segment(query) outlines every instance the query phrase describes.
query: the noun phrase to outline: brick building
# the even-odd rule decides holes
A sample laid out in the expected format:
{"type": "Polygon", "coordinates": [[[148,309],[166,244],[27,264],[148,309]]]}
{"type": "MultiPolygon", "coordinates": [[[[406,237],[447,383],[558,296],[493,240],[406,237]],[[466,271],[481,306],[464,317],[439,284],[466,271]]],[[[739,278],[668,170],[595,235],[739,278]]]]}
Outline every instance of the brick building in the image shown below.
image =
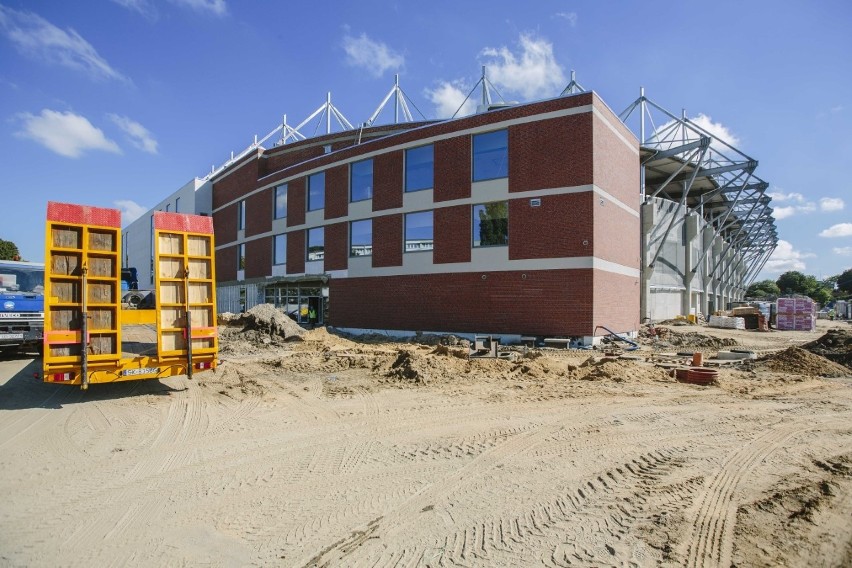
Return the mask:
{"type": "Polygon", "coordinates": [[[575,337],[592,337],[598,325],[621,333],[638,330],[640,309],[640,151],[638,139],[595,93],[587,92],[533,103],[505,106],[458,119],[361,128],[252,151],[211,177],[220,309],[235,311],[265,301],[280,305],[302,321],[315,310],[318,322],[349,329],[575,337]]]}

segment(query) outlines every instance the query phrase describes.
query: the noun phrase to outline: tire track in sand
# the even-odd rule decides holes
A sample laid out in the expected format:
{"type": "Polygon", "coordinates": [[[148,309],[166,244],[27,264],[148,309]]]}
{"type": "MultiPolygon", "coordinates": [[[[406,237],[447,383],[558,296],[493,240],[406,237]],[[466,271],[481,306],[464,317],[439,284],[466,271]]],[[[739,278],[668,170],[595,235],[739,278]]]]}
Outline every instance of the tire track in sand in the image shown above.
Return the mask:
{"type": "Polygon", "coordinates": [[[708,568],[720,566],[729,566],[731,562],[734,526],[736,519],[737,504],[734,500],[734,494],[740,481],[763,460],[794,435],[812,428],[790,423],[772,429],[758,437],[741,449],[728,457],[719,470],[707,479],[704,490],[696,499],[697,505],[692,509],[691,522],[687,523],[691,528],[681,547],[686,547],[682,555],[686,560],[686,566],[708,568]]]}

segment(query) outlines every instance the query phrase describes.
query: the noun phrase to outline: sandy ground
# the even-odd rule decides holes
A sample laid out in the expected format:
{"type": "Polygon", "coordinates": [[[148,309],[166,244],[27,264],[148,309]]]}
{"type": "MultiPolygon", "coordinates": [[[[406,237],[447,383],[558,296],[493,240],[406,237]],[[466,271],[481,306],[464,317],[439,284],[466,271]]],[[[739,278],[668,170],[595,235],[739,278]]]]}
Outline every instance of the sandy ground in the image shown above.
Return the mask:
{"type": "MultiPolygon", "coordinates": [[[[834,377],[801,375],[760,364],[744,369],[721,367],[718,384],[706,387],[680,383],[644,360],[654,349],[644,346],[637,360],[601,359],[585,351],[532,351],[516,360],[467,360],[459,347],[348,341],[320,329],[307,332],[299,342],[257,332],[232,333],[223,340],[223,363],[216,372],[169,379],[93,386],[88,392],[32,379],[39,361],[3,361],[0,368],[0,566],[852,566],[852,380],[848,371],[821,359],[808,365],[834,377]]],[[[691,326],[672,330],[735,338],[742,345],[769,350],[803,344],[821,334],[716,331],[691,326]]],[[[820,333],[835,324],[821,321],[820,333]]]]}

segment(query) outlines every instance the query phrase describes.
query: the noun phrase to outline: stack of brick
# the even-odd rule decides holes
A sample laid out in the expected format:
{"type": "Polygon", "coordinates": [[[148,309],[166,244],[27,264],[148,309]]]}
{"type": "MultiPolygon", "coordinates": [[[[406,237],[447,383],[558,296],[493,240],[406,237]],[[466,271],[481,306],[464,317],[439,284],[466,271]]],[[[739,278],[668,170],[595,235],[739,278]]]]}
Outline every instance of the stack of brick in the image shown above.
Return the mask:
{"type": "Polygon", "coordinates": [[[816,306],[811,298],[779,298],[777,302],[777,309],[776,328],[780,331],[788,330],[805,331],[814,331],[816,324],[816,306]]]}

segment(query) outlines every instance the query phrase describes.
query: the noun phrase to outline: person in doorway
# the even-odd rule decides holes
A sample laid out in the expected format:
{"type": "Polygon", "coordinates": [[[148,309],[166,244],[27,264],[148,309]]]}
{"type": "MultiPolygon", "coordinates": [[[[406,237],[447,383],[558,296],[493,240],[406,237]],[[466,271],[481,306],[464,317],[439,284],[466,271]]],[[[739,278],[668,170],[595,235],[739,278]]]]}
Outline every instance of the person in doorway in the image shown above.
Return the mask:
{"type": "Polygon", "coordinates": [[[312,327],[315,327],[317,322],[317,312],[315,307],[312,305],[309,309],[308,314],[309,322],[312,327]]]}

